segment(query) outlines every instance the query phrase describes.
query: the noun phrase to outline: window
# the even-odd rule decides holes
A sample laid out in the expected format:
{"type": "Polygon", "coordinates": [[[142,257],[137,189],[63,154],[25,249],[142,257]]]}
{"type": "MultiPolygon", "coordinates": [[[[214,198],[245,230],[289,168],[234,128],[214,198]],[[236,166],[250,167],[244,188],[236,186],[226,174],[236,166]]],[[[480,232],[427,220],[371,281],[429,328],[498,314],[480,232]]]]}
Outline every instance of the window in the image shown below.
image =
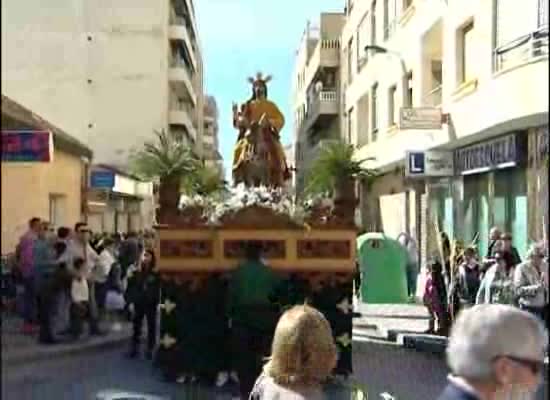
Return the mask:
{"type": "Polygon", "coordinates": [[[63,219],[63,211],[64,209],[63,204],[64,196],[55,194],[49,194],[49,221],[52,227],[56,227],[63,226],[65,221],[63,219]]]}
{"type": "Polygon", "coordinates": [[[347,137],[347,141],[348,145],[353,143],[352,138],[353,140],[354,126],[354,109],[353,107],[349,109],[348,114],[348,118],[347,137]]]}
{"type": "Polygon", "coordinates": [[[538,56],[548,54],[548,46],[546,43],[544,49],[540,48],[542,43],[540,36],[535,33],[540,30],[548,27],[548,0],[523,0],[520,8],[514,1],[506,0],[495,0],[495,15],[494,20],[495,26],[494,30],[495,58],[494,62],[496,70],[512,66],[538,56]]]}
{"type": "Polygon", "coordinates": [[[393,33],[397,24],[398,10],[397,2],[401,0],[384,0],[383,8],[384,16],[383,24],[384,34],[384,40],[387,40],[393,33]]]}
{"type": "Polygon", "coordinates": [[[362,146],[369,143],[369,118],[370,114],[369,105],[369,94],[365,93],[361,98],[358,103],[358,109],[356,115],[357,137],[358,145],[362,146]]]}
{"type": "Polygon", "coordinates": [[[394,84],[394,86],[390,87],[388,91],[388,126],[391,127],[395,125],[396,125],[398,119],[397,112],[397,103],[396,96],[397,92],[397,88],[394,84]]]}
{"type": "Polygon", "coordinates": [[[539,27],[537,28],[548,27],[548,13],[549,0],[538,0],[538,8],[537,27],[539,27]]]}
{"type": "Polygon", "coordinates": [[[413,73],[412,71],[408,73],[407,80],[407,96],[406,105],[403,106],[409,107],[413,107],[413,98],[414,100],[413,94],[414,96],[413,87],[413,73]]]}
{"type": "Polygon", "coordinates": [[[369,38],[370,16],[368,11],[363,17],[358,26],[357,33],[357,71],[359,72],[363,67],[366,63],[368,59],[368,52],[364,52],[364,47],[369,44],[369,38]]]}
{"type": "Polygon", "coordinates": [[[376,45],[377,39],[377,34],[376,13],[376,0],[372,2],[371,9],[371,43],[372,45],[376,45]]]}
{"type": "Polygon", "coordinates": [[[383,22],[384,36],[384,40],[387,40],[389,36],[389,4],[390,0],[383,0],[383,22]]]}
{"type": "Polygon", "coordinates": [[[348,79],[348,83],[351,83],[353,78],[353,37],[349,40],[347,50],[347,63],[348,63],[347,67],[348,79]]]}
{"type": "Polygon", "coordinates": [[[378,127],[378,100],[377,93],[378,85],[376,82],[371,89],[371,132],[372,142],[376,141],[377,137],[378,127]]]}
{"type": "Polygon", "coordinates": [[[473,21],[468,23],[459,29],[459,36],[458,40],[459,52],[459,68],[457,81],[459,84],[467,82],[474,78],[473,73],[473,65],[475,61],[474,36],[474,25],[473,21]]]}

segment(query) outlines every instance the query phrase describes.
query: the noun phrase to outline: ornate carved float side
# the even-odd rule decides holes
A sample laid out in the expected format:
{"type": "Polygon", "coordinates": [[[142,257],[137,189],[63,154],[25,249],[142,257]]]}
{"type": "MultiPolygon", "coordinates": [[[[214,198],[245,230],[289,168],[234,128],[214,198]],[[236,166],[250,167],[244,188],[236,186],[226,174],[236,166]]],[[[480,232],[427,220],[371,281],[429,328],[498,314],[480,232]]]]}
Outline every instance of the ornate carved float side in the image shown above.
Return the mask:
{"type": "Polygon", "coordinates": [[[356,232],[354,228],[340,225],[330,225],[309,229],[297,223],[287,216],[278,214],[267,208],[253,206],[223,217],[219,226],[214,227],[203,224],[168,224],[157,227],[158,233],[157,254],[159,255],[158,266],[161,273],[196,272],[220,272],[232,270],[244,259],[246,246],[251,242],[261,246],[263,258],[273,269],[288,272],[337,272],[350,273],[355,270],[356,253],[355,248],[356,232]]]}

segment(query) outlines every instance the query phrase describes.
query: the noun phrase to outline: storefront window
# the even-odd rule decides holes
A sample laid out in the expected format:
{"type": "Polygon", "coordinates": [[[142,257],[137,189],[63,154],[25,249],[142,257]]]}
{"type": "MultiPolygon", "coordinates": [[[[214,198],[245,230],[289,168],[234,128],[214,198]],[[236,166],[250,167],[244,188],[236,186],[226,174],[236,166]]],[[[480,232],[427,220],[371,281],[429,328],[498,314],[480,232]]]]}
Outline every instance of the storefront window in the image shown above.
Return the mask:
{"type": "Polygon", "coordinates": [[[488,179],[489,174],[482,174],[480,175],[473,175],[464,177],[464,216],[463,235],[462,239],[465,244],[469,244],[477,237],[478,250],[480,255],[485,255],[488,247],[489,221],[488,179]]]}
{"type": "Polygon", "coordinates": [[[511,233],[513,237],[513,243],[522,257],[524,256],[527,249],[528,240],[527,221],[527,200],[526,173],[524,169],[515,168],[515,169],[506,170],[495,172],[495,192],[493,208],[494,224],[503,230],[511,233]]]}
{"type": "Polygon", "coordinates": [[[430,208],[433,216],[436,216],[440,230],[448,234],[450,238],[454,237],[453,203],[450,188],[448,184],[442,184],[442,186],[437,186],[431,189],[430,199],[431,197],[430,208]]]}

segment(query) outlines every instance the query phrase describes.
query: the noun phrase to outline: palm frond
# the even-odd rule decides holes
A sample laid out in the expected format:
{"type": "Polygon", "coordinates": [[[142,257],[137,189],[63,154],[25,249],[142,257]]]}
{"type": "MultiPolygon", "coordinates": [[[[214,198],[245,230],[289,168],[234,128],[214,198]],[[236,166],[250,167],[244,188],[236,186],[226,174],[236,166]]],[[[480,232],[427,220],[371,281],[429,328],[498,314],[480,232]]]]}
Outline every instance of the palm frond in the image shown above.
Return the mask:
{"type": "Polygon", "coordinates": [[[335,184],[343,179],[347,179],[370,180],[378,174],[375,170],[366,168],[362,165],[367,162],[375,159],[371,157],[357,160],[354,157],[355,150],[353,146],[339,141],[330,144],[322,148],[320,153],[310,169],[307,179],[306,190],[307,194],[316,194],[329,192],[333,192],[335,184]]]}
{"type": "Polygon", "coordinates": [[[173,134],[163,131],[155,131],[156,142],[146,142],[141,150],[133,154],[130,159],[132,168],[135,174],[145,179],[163,178],[168,176],[181,175],[195,171],[198,167],[199,161],[194,155],[188,144],[178,139],[173,134]]]}

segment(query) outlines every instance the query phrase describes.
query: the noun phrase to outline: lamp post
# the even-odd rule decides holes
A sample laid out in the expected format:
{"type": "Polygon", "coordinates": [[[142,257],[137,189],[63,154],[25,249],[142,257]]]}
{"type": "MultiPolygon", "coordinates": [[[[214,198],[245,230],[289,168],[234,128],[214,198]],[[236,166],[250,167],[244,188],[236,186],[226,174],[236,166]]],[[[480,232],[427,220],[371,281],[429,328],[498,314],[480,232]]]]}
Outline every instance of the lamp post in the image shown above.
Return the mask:
{"type": "Polygon", "coordinates": [[[375,54],[385,54],[396,57],[400,61],[400,65],[402,70],[402,92],[403,106],[412,106],[412,99],[409,99],[409,92],[408,71],[404,60],[402,56],[398,52],[392,51],[384,47],[376,45],[368,45],[364,47],[364,52],[371,52],[375,54]]]}

